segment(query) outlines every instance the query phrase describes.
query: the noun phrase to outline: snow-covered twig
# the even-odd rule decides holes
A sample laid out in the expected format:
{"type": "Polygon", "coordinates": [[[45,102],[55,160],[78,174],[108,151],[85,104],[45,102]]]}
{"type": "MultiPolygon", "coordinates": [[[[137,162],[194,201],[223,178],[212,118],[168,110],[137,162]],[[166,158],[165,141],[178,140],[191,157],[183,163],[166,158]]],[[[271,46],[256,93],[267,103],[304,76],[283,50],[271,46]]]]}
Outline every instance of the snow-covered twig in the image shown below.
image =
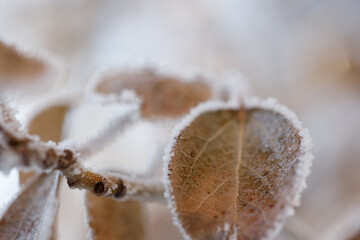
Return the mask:
{"type": "Polygon", "coordinates": [[[71,149],[63,148],[52,142],[45,143],[23,131],[19,129],[18,125],[13,125],[12,121],[11,112],[5,103],[1,103],[0,108],[0,170],[7,169],[18,166],[34,167],[43,171],[60,171],[66,178],[68,183],[71,188],[84,189],[88,190],[97,195],[102,196],[111,197],[117,199],[134,199],[148,201],[148,200],[161,199],[163,195],[164,190],[161,183],[149,182],[141,182],[130,178],[122,178],[119,174],[109,173],[97,173],[83,166],[79,160],[80,154],[71,149]],[[11,157],[11,161],[4,162],[4,156],[11,157]]]}
{"type": "Polygon", "coordinates": [[[82,145],[77,148],[77,150],[83,158],[85,158],[95,153],[100,151],[117,137],[119,133],[123,132],[124,129],[139,120],[139,106],[136,106],[131,109],[125,113],[120,114],[113,120],[103,129],[99,132],[97,136],[89,140],[82,145]]]}

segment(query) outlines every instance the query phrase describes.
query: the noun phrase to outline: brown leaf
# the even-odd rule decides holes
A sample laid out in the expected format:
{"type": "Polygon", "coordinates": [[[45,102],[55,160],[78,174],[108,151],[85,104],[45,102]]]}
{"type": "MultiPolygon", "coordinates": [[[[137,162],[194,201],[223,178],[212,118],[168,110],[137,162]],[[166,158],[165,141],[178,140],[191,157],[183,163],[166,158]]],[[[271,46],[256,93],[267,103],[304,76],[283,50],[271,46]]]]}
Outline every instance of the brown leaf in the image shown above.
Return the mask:
{"type": "Polygon", "coordinates": [[[1,218],[0,225],[0,239],[4,240],[11,239],[47,239],[51,236],[58,206],[59,174],[55,173],[50,174],[42,174],[24,188],[20,194],[12,203],[1,218]]]}
{"type": "MultiPolygon", "coordinates": [[[[50,140],[56,142],[61,141],[63,129],[63,125],[65,117],[70,107],[66,105],[59,105],[57,106],[53,106],[42,111],[37,115],[33,118],[29,125],[28,130],[29,134],[34,134],[39,136],[41,140],[46,141],[50,140]]],[[[31,171],[25,171],[19,170],[19,176],[20,184],[23,185],[32,179],[37,172],[31,171]]],[[[58,215],[56,214],[50,239],[54,240],[57,239],[57,227],[58,215]]],[[[62,180],[60,178],[59,182],[62,180]]]]}
{"type": "Polygon", "coordinates": [[[360,231],[355,234],[355,235],[348,239],[349,240],[360,240],[360,231]]]}
{"type": "Polygon", "coordinates": [[[96,196],[88,192],[87,191],[85,198],[88,217],[88,223],[91,229],[92,234],[92,239],[101,240],[112,240],[125,239],[134,240],[145,239],[145,231],[143,223],[143,215],[141,203],[133,201],[119,202],[115,200],[103,197],[96,196]]]}
{"type": "Polygon", "coordinates": [[[14,80],[26,80],[26,79],[30,80],[42,74],[46,67],[44,63],[38,59],[27,56],[19,52],[15,47],[6,45],[0,41],[0,79],[9,81],[14,80]]]}
{"type": "Polygon", "coordinates": [[[19,170],[19,181],[21,186],[25,185],[28,182],[36,175],[36,171],[29,171],[19,170]]]}
{"type": "Polygon", "coordinates": [[[69,109],[69,105],[56,105],[48,108],[39,113],[36,117],[32,119],[31,123],[29,125],[28,130],[29,134],[34,134],[39,136],[42,141],[50,141],[58,142],[61,140],[62,134],[63,124],[66,114],[69,109]]]}
{"type": "Polygon", "coordinates": [[[256,107],[236,110],[213,110],[205,112],[198,116],[182,130],[176,138],[170,153],[171,158],[167,166],[168,190],[171,200],[171,204],[175,209],[175,215],[186,235],[192,239],[229,239],[234,236],[238,239],[258,239],[267,237],[277,231],[283,218],[288,215],[297,199],[299,191],[303,188],[302,184],[306,174],[300,172],[301,168],[308,168],[308,163],[305,167],[304,132],[300,132],[297,120],[289,120],[283,115],[273,110],[256,107]]]}
{"type": "Polygon", "coordinates": [[[211,98],[211,88],[203,82],[198,80],[190,82],[185,82],[180,79],[171,76],[161,75],[149,70],[138,72],[125,72],[115,75],[105,77],[97,87],[97,91],[107,94],[110,93],[115,93],[119,94],[123,89],[130,89],[135,91],[143,101],[141,109],[142,116],[146,118],[151,118],[166,117],[175,118],[188,113],[190,109],[203,102],[211,98]]]}

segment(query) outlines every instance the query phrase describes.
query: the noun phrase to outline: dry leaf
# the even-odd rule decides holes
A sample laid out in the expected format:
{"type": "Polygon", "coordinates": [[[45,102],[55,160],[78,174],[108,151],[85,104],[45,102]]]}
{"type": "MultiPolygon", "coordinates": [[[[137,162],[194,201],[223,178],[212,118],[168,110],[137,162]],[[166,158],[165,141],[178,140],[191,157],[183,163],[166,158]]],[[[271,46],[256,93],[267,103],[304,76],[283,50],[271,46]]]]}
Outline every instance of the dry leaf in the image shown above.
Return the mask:
{"type": "Polygon", "coordinates": [[[152,71],[148,70],[147,71],[137,72],[128,72],[106,77],[101,81],[96,90],[99,92],[108,94],[111,93],[120,93],[125,89],[133,90],[139,95],[143,102],[141,108],[142,116],[146,118],[168,117],[172,118],[181,116],[189,112],[190,109],[203,102],[211,98],[211,89],[204,82],[200,81],[185,82],[171,76],[160,75],[152,71]]]}
{"type": "Polygon", "coordinates": [[[360,232],[357,233],[353,236],[350,238],[348,239],[351,240],[360,240],[360,232]]]}
{"type": "Polygon", "coordinates": [[[46,94],[54,90],[53,88],[55,84],[65,80],[68,77],[67,72],[63,64],[55,58],[45,52],[41,51],[24,48],[24,47],[15,45],[10,42],[0,39],[0,90],[10,89],[10,92],[17,91],[21,92],[20,98],[24,99],[27,97],[31,97],[31,98],[46,94]]]}
{"type": "Polygon", "coordinates": [[[88,223],[91,230],[91,239],[104,240],[110,240],[127,239],[136,240],[145,239],[145,231],[143,223],[144,213],[143,215],[141,204],[138,202],[133,201],[119,202],[115,200],[103,197],[99,197],[87,192],[85,196],[86,206],[88,217],[88,223]]]}
{"type": "Polygon", "coordinates": [[[308,138],[305,131],[301,131],[301,125],[293,114],[283,108],[271,106],[275,103],[268,102],[266,107],[257,106],[237,109],[204,110],[192,119],[188,118],[186,125],[175,138],[175,144],[168,150],[169,162],[165,167],[166,171],[168,194],[178,223],[188,239],[259,239],[273,236],[279,230],[283,219],[292,212],[292,208],[298,199],[298,194],[303,187],[309,160],[307,153],[308,138]]]}
{"type": "Polygon", "coordinates": [[[32,58],[23,54],[18,51],[15,47],[6,45],[0,41],[0,79],[9,81],[14,80],[26,80],[26,79],[30,80],[42,74],[46,67],[44,63],[36,58],[32,58]]]}
{"type": "Polygon", "coordinates": [[[26,184],[28,182],[36,175],[36,171],[29,171],[23,170],[19,170],[19,182],[21,186],[26,184]]]}
{"type": "Polygon", "coordinates": [[[59,173],[53,173],[51,174],[42,174],[24,188],[20,194],[12,203],[1,218],[0,225],[0,239],[4,240],[11,239],[48,239],[51,237],[58,207],[59,173]]]}
{"type": "MultiPolygon", "coordinates": [[[[62,140],[63,125],[65,118],[66,114],[69,110],[69,106],[65,105],[56,105],[58,106],[53,106],[42,111],[33,118],[28,127],[28,133],[38,135],[42,141],[50,141],[58,142],[62,140]]],[[[19,172],[20,184],[23,185],[32,179],[37,172],[31,171],[26,171],[20,170],[19,172]]],[[[58,218],[56,213],[56,218],[54,224],[53,222],[53,227],[51,235],[51,239],[54,240],[57,238],[57,224],[58,218]]],[[[61,180],[59,178],[59,183],[61,180]]]]}
{"type": "Polygon", "coordinates": [[[28,130],[29,134],[38,135],[42,141],[50,141],[59,142],[62,137],[62,132],[63,124],[66,114],[69,109],[69,105],[56,105],[48,108],[38,114],[31,121],[29,125],[28,130]]]}

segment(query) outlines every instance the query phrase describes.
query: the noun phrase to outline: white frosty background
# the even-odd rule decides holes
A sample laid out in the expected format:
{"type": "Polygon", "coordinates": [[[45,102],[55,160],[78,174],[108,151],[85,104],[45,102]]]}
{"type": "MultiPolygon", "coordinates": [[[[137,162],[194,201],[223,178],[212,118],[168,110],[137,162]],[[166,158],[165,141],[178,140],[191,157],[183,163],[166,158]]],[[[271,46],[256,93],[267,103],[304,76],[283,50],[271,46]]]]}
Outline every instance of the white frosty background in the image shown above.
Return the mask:
{"type": "MultiPolygon", "coordinates": [[[[307,189],[302,198],[302,206],[297,209],[296,216],[288,220],[284,230],[278,239],[342,239],[351,235],[360,224],[355,220],[360,208],[360,14],[360,2],[356,0],[216,0],[212,1],[198,0],[149,1],[139,0],[126,1],[116,0],[2,0],[0,7],[0,35],[32,48],[44,49],[62,61],[67,67],[69,75],[55,88],[26,100],[19,98],[20,110],[29,111],[40,101],[57,92],[81,89],[94,71],[112,66],[129,67],[152,64],[166,68],[174,68],[180,71],[195,69],[217,76],[231,70],[238,71],[251,80],[254,93],[262,97],[273,96],[297,113],[313,138],[315,159],[307,189]]],[[[117,141],[109,151],[123,159],[132,159],[127,170],[144,170],[150,155],[156,156],[157,150],[153,148],[152,135],[159,132],[157,126],[140,123],[117,141]]],[[[79,226],[82,216],[81,193],[77,191],[63,191],[60,226],[61,239],[83,239],[85,228],[79,226]]],[[[68,126],[71,130],[67,137],[82,141],[108,120],[111,114],[103,114],[104,118],[93,117],[97,110],[85,107],[68,126]],[[81,121],[86,118],[86,125],[81,121]]],[[[149,213],[153,223],[160,228],[171,232],[159,236],[152,232],[153,239],[175,239],[176,229],[168,227],[168,212],[160,207],[151,207],[149,213]]],[[[1,198],[4,202],[15,187],[5,190],[9,181],[1,180],[1,198]]],[[[163,145],[169,129],[165,129],[156,139],[159,145],[163,145]]],[[[104,161],[112,163],[111,154],[103,154],[104,161]]],[[[95,157],[87,164],[101,166],[95,157]]],[[[17,179],[14,172],[11,179],[17,179]]]]}

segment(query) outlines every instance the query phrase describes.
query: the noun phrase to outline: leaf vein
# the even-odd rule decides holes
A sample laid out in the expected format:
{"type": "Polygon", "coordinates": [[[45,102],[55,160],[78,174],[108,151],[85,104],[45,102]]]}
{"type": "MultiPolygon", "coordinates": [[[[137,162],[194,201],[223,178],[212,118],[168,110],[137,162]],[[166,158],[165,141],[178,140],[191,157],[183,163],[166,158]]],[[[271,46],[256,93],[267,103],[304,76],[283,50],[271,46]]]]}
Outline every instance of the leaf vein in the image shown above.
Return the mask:
{"type": "Polygon", "coordinates": [[[194,160],[192,165],[190,169],[190,173],[188,175],[182,187],[180,194],[180,199],[182,197],[185,185],[188,183],[193,173],[193,170],[197,162],[202,155],[205,151],[210,143],[218,138],[231,124],[235,119],[234,117],[227,122],[212,135],[205,143],[199,153],[194,160]]]}

